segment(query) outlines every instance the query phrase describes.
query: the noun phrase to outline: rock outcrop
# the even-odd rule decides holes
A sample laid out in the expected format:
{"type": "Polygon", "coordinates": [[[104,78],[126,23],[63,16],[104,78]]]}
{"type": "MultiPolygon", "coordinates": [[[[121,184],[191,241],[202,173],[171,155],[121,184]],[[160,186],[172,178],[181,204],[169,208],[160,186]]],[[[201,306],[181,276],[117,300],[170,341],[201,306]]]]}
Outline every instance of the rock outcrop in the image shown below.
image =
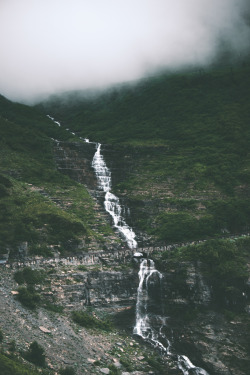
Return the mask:
{"type": "Polygon", "coordinates": [[[96,148],[95,144],[91,143],[75,143],[63,142],[55,141],[53,150],[55,162],[58,170],[67,175],[74,180],[87,186],[91,190],[96,188],[96,179],[92,169],[91,164],[96,148]]]}
{"type": "MultiPolygon", "coordinates": [[[[218,307],[213,299],[213,291],[202,271],[202,263],[181,262],[177,265],[169,263],[165,269],[161,269],[163,276],[161,288],[152,288],[150,294],[153,302],[155,314],[163,312],[168,317],[167,325],[164,329],[173,342],[173,347],[176,353],[187,355],[195,365],[200,366],[208,371],[210,375],[247,375],[250,366],[249,359],[247,337],[247,331],[249,323],[249,316],[242,311],[242,315],[224,311],[218,307]]],[[[119,310],[122,309],[122,314],[128,308],[135,306],[138,282],[138,269],[131,270],[114,270],[121,265],[121,257],[114,257],[108,252],[100,255],[104,262],[97,256],[97,261],[89,264],[81,263],[91,268],[81,272],[76,269],[79,264],[65,264],[70,270],[58,274],[57,264],[53,269],[55,277],[51,285],[52,296],[69,310],[80,309],[90,306],[97,308],[110,308],[120,314],[119,310]],[[98,270],[93,270],[94,266],[98,266],[98,270]],[[112,261],[108,258],[112,257],[112,261]]],[[[58,169],[67,174],[72,178],[86,186],[92,195],[96,197],[96,179],[91,164],[96,148],[94,144],[72,144],[59,142],[55,144],[54,152],[58,169]]],[[[108,167],[111,171],[113,183],[117,186],[127,179],[128,174],[136,176],[136,172],[131,156],[135,150],[127,150],[125,146],[120,151],[119,157],[116,157],[117,151],[115,147],[104,146],[102,150],[108,167]]],[[[159,208],[162,202],[155,206],[152,202],[152,208],[148,199],[144,202],[134,201],[129,205],[131,209],[126,218],[128,224],[134,226],[133,221],[137,221],[137,215],[141,215],[149,207],[149,215],[154,215],[159,208]]],[[[128,202],[122,194],[121,199],[124,204],[128,202]]],[[[128,256],[125,262],[129,262],[128,256]]]]}

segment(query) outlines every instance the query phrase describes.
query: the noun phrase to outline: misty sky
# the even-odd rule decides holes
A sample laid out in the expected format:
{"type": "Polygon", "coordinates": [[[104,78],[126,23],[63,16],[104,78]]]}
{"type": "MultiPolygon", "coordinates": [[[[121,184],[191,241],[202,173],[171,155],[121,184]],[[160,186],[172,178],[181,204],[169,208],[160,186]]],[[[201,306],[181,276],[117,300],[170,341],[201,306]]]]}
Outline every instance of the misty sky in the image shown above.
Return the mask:
{"type": "Polygon", "coordinates": [[[249,47],[250,33],[245,20],[249,0],[0,0],[0,93],[14,100],[28,101],[55,92],[103,86],[136,79],[165,67],[175,70],[188,65],[209,63],[215,58],[223,43],[232,51],[240,54],[249,47]]]}

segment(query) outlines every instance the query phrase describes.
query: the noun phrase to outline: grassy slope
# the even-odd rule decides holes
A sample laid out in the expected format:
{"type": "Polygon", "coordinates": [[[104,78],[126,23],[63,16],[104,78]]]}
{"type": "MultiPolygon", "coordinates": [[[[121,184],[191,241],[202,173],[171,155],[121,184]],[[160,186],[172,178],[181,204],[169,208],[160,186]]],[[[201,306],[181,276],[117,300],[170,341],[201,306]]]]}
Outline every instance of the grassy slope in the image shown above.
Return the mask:
{"type": "Polygon", "coordinates": [[[6,248],[10,248],[12,253],[16,252],[18,245],[28,240],[31,253],[49,255],[49,245],[60,245],[62,251],[66,249],[68,241],[83,239],[92,239],[94,235],[90,227],[95,221],[94,204],[83,185],[78,184],[56,171],[52,153],[52,144],[51,137],[64,140],[69,140],[69,133],[58,127],[43,115],[30,107],[8,101],[4,97],[0,97],[0,227],[0,253],[6,253],[6,248]],[[54,203],[53,198],[59,199],[60,205],[54,203]],[[68,205],[67,201],[74,203],[68,205]]]}
{"type": "Polygon", "coordinates": [[[0,368],[1,374],[8,375],[37,375],[41,372],[33,370],[17,361],[10,358],[2,354],[0,354],[0,368]]]}
{"type": "Polygon", "coordinates": [[[159,239],[170,242],[196,239],[220,234],[222,229],[233,233],[248,230],[250,223],[250,202],[249,198],[250,164],[249,146],[250,136],[249,120],[250,116],[250,84],[249,63],[231,67],[227,66],[200,72],[160,76],[142,81],[136,86],[127,86],[111,90],[98,97],[81,99],[79,92],[63,98],[53,98],[43,106],[73,130],[92,139],[120,145],[128,145],[131,155],[136,148],[136,155],[133,162],[134,167],[123,182],[113,187],[117,193],[125,193],[133,205],[138,227],[159,239]],[[153,203],[156,208],[150,218],[141,208],[140,201],[153,203]]]}

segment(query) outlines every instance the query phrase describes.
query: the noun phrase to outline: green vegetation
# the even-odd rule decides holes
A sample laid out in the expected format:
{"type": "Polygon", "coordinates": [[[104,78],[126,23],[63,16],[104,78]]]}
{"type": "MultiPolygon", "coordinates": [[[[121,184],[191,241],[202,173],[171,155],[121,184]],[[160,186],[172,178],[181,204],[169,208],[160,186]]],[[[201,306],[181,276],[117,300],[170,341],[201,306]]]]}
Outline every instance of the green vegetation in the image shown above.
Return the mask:
{"type": "Polygon", "coordinates": [[[88,97],[75,93],[59,97],[55,96],[34,108],[17,104],[0,97],[0,134],[1,138],[0,193],[1,222],[0,229],[1,247],[9,246],[15,256],[21,243],[28,241],[30,255],[51,256],[53,244],[63,253],[69,251],[84,238],[86,252],[93,238],[103,244],[113,230],[101,220],[96,220],[94,205],[85,188],[55,170],[51,137],[70,141],[71,133],[66,131],[65,126],[83,136],[98,141],[111,143],[116,156],[107,154],[104,159],[114,167],[113,191],[120,195],[125,196],[131,209],[131,223],[138,231],[145,232],[156,242],[171,243],[218,237],[225,233],[246,233],[250,225],[250,201],[248,197],[250,179],[249,154],[250,129],[248,125],[250,116],[249,102],[250,98],[249,58],[229,66],[215,66],[205,71],[188,71],[174,74],[164,73],[142,80],[135,85],[125,85],[108,90],[99,95],[88,97]],[[48,112],[64,125],[60,128],[45,116],[48,112]]]}
{"type": "Polygon", "coordinates": [[[121,357],[120,360],[120,362],[123,366],[128,372],[132,372],[133,371],[133,367],[131,361],[126,357],[121,357]]]}
{"type": "Polygon", "coordinates": [[[33,310],[34,309],[39,305],[41,301],[41,297],[40,296],[36,291],[33,286],[29,286],[30,287],[20,287],[16,290],[18,291],[17,298],[24,306],[28,308],[33,310]]]}
{"type": "Polygon", "coordinates": [[[41,367],[45,367],[46,364],[45,359],[44,348],[35,341],[31,343],[27,352],[23,353],[24,358],[30,362],[35,364],[36,365],[41,367]]]}
{"type": "MultiPolygon", "coordinates": [[[[76,214],[69,212],[58,207],[51,201],[35,191],[37,190],[18,181],[13,181],[13,187],[9,192],[9,196],[2,198],[0,202],[1,212],[1,224],[0,229],[2,246],[11,246],[13,252],[16,253],[18,245],[23,242],[28,242],[31,254],[48,256],[51,255],[51,250],[48,245],[53,244],[61,244],[62,250],[69,240],[76,239],[80,236],[90,235],[90,231],[86,230],[87,223],[83,222],[87,218],[82,219],[78,218],[76,214]]],[[[73,186],[75,184],[72,180],[73,186]]]]}
{"type": "Polygon", "coordinates": [[[105,331],[110,331],[112,330],[112,326],[111,322],[107,319],[99,319],[89,312],[81,311],[74,311],[72,314],[72,318],[74,322],[86,328],[90,328],[99,329],[105,331]]]}
{"type": "Polygon", "coordinates": [[[51,297],[52,301],[47,299],[46,296],[41,295],[41,289],[46,285],[50,285],[50,280],[46,278],[48,274],[43,270],[33,270],[29,267],[25,267],[23,270],[15,272],[14,276],[14,280],[20,285],[26,284],[26,286],[22,286],[17,289],[18,293],[16,297],[26,308],[33,310],[40,306],[50,311],[57,313],[62,313],[64,309],[63,306],[57,304],[54,296],[51,297]]]}
{"type": "Polygon", "coordinates": [[[110,371],[110,375],[120,375],[120,371],[119,370],[114,364],[110,364],[108,367],[110,371]]]}
{"type": "Polygon", "coordinates": [[[62,369],[59,370],[59,374],[62,375],[74,375],[76,374],[74,368],[67,366],[66,368],[62,369]]]}
{"type": "Polygon", "coordinates": [[[44,271],[38,270],[33,270],[29,267],[25,267],[23,270],[15,272],[14,277],[15,281],[19,284],[23,284],[26,283],[30,285],[33,285],[43,283],[45,279],[46,274],[44,271]]]}
{"type": "MultiPolygon", "coordinates": [[[[18,103],[11,102],[4,97],[0,95],[0,107],[1,121],[5,121],[5,129],[1,129],[3,136],[2,140],[6,143],[13,149],[19,149],[24,151],[28,148],[35,153],[36,157],[38,155],[42,156],[42,152],[47,150],[41,147],[45,146],[41,144],[41,137],[45,141],[50,137],[63,140],[68,140],[72,136],[66,131],[54,125],[51,120],[32,107],[18,103]]],[[[49,156],[45,154],[44,157],[49,156]]]]}
{"type": "Polygon", "coordinates": [[[161,375],[167,374],[168,371],[163,367],[165,367],[160,356],[156,356],[157,355],[153,356],[149,356],[151,357],[146,356],[146,358],[145,358],[147,362],[154,370],[158,371],[161,375]]]}
{"type": "Polygon", "coordinates": [[[64,307],[60,305],[58,305],[54,303],[52,303],[44,299],[42,301],[42,306],[46,309],[55,313],[59,313],[59,314],[63,312],[64,311],[64,307]]]}
{"type": "MultiPolygon", "coordinates": [[[[212,287],[214,301],[222,308],[228,307],[232,309],[241,311],[246,301],[244,296],[247,288],[246,283],[248,276],[246,264],[249,256],[250,244],[250,240],[247,236],[237,239],[227,239],[209,240],[203,243],[190,245],[186,247],[177,248],[173,253],[166,252],[162,254],[162,261],[160,267],[164,268],[172,262],[175,268],[179,261],[183,261],[202,262],[202,270],[207,281],[212,287]],[[164,259],[168,261],[166,263],[164,259]]],[[[176,290],[186,296],[189,291],[180,289],[186,286],[184,282],[185,276],[182,278],[183,273],[177,272],[175,287],[176,290]]],[[[187,319],[190,314],[187,311],[187,319]]]]}
{"type": "Polygon", "coordinates": [[[88,268],[87,267],[83,265],[79,265],[77,268],[78,270],[83,271],[88,271],[88,268]]]}
{"type": "MultiPolygon", "coordinates": [[[[143,80],[136,86],[128,85],[110,90],[96,97],[82,99],[80,94],[73,94],[69,101],[56,97],[35,108],[13,103],[0,96],[0,253],[5,254],[10,250],[10,257],[29,255],[52,256],[55,250],[64,255],[75,251],[81,243],[87,252],[95,240],[107,247],[107,237],[113,233],[109,225],[96,215],[95,204],[84,186],[57,171],[53,154],[53,138],[68,141],[80,141],[65,130],[65,126],[92,140],[110,143],[111,147],[103,148],[105,160],[112,168],[113,191],[127,202],[131,210],[130,224],[153,244],[185,243],[203,239],[208,241],[180,247],[173,251],[156,256],[157,268],[166,271],[171,266],[173,288],[182,298],[188,298],[190,291],[187,285],[187,265],[191,261],[203,274],[205,282],[212,288],[212,300],[228,320],[238,317],[244,310],[247,274],[246,264],[249,260],[250,242],[248,238],[230,239],[218,239],[233,233],[247,233],[250,227],[250,156],[249,151],[250,85],[249,62],[244,66],[239,64],[232,67],[215,67],[203,72],[185,72],[178,74],[163,74],[143,80]],[[45,117],[47,112],[63,123],[59,128],[45,117]]],[[[15,273],[15,279],[19,284],[17,299],[31,311],[41,306],[59,314],[63,309],[51,296],[47,300],[41,290],[48,281],[44,273],[27,268],[15,273]]],[[[72,312],[72,321],[82,327],[110,332],[113,328],[109,320],[89,310],[72,312]]],[[[167,313],[186,322],[198,318],[203,309],[194,305],[187,306],[173,303],[165,307],[167,313]]],[[[24,366],[15,360],[0,354],[0,373],[8,375],[37,375],[36,371],[24,366]]],[[[33,342],[23,357],[41,367],[46,366],[44,350],[37,342],[33,342]]],[[[130,372],[135,370],[131,359],[136,349],[127,344],[123,352],[114,347],[112,354],[117,354],[123,367],[130,372]]],[[[149,367],[157,373],[163,374],[168,372],[160,358],[144,355],[145,361],[137,364],[139,371],[149,367]]],[[[67,367],[60,370],[60,375],[74,375],[74,368],[67,367]]],[[[110,372],[114,374],[122,371],[109,364],[110,372]]],[[[15,342],[9,344],[9,350],[14,357],[15,342]]],[[[68,278],[65,283],[72,283],[74,278],[68,278]]],[[[86,266],[79,266],[78,270],[85,271],[86,266]]],[[[94,364],[103,364],[102,359],[94,364]]]]}
{"type": "Polygon", "coordinates": [[[187,241],[212,237],[226,233],[246,232],[250,225],[250,201],[247,199],[250,179],[250,164],[249,154],[250,130],[249,126],[250,110],[249,104],[250,97],[249,58],[245,61],[231,66],[216,66],[207,70],[193,72],[189,71],[177,74],[163,74],[143,80],[136,85],[127,85],[109,90],[98,96],[83,99],[80,93],[72,93],[68,100],[64,97],[55,96],[38,107],[65,121],[72,130],[94,140],[113,144],[113,148],[120,160],[111,160],[115,171],[122,167],[124,172],[114,178],[113,188],[116,193],[127,196],[136,228],[145,231],[156,240],[171,242],[187,241]],[[146,209],[150,206],[151,213],[146,209]]]}
{"type": "Polygon", "coordinates": [[[27,243],[27,249],[30,255],[52,256],[51,246],[56,245],[61,253],[72,251],[72,243],[76,244],[85,238],[85,243],[90,242],[93,238],[103,242],[101,232],[112,234],[112,230],[105,225],[101,220],[95,223],[94,203],[84,186],[77,183],[65,175],[57,171],[53,154],[53,142],[50,137],[66,141],[70,141],[72,137],[70,133],[54,124],[51,120],[31,107],[11,102],[0,95],[0,254],[4,254],[11,250],[10,257],[18,255],[23,243],[27,243]],[[94,232],[92,227],[97,228],[94,232]]]}
{"type": "Polygon", "coordinates": [[[174,242],[189,241],[208,238],[217,235],[222,235],[222,233],[232,233],[247,232],[250,221],[250,200],[235,197],[223,200],[218,199],[209,201],[202,201],[204,212],[199,212],[196,207],[191,205],[187,207],[180,199],[174,206],[178,210],[171,212],[171,210],[157,215],[155,219],[155,227],[149,231],[163,241],[174,242]]]}
{"type": "Polygon", "coordinates": [[[9,344],[9,351],[11,352],[15,352],[16,350],[16,341],[15,340],[11,340],[9,344]]]}
{"type": "Polygon", "coordinates": [[[0,354],[0,373],[6,375],[41,375],[41,373],[28,367],[28,366],[21,363],[19,361],[12,358],[8,358],[5,354],[0,354]]]}

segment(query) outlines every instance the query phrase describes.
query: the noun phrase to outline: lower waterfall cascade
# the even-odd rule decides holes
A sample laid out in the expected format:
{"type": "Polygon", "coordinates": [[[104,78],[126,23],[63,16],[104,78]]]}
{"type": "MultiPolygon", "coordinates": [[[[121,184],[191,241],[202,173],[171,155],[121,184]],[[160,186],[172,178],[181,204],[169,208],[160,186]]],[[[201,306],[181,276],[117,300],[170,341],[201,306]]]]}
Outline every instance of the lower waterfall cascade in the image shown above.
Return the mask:
{"type": "MultiPolygon", "coordinates": [[[[136,313],[136,322],[133,330],[133,334],[140,336],[144,341],[148,342],[155,348],[159,349],[163,355],[167,355],[177,359],[178,367],[184,375],[209,375],[207,371],[199,367],[194,366],[187,356],[178,354],[177,356],[171,353],[171,342],[164,333],[163,329],[167,324],[167,317],[153,313],[148,312],[148,303],[150,298],[149,293],[149,287],[152,277],[154,278],[153,283],[157,282],[161,288],[161,281],[163,276],[155,267],[153,260],[149,259],[141,259],[139,273],[139,285],[137,290],[136,313]],[[152,319],[158,323],[153,326],[152,319]]],[[[119,198],[114,195],[111,191],[111,172],[108,168],[101,153],[101,143],[90,142],[88,138],[79,138],[87,143],[93,143],[97,145],[97,150],[93,157],[92,164],[98,181],[99,189],[105,193],[104,202],[105,209],[111,216],[113,220],[114,226],[121,234],[127,243],[128,247],[133,250],[136,250],[137,246],[136,236],[133,230],[127,224],[122,215],[122,208],[119,202],[119,198]]],[[[56,125],[61,126],[61,124],[49,115],[47,115],[56,125]]],[[[70,132],[74,135],[76,133],[70,132]]]]}
{"type": "MultiPolygon", "coordinates": [[[[160,284],[155,286],[159,289],[163,275],[156,269],[153,260],[149,259],[142,259],[140,265],[139,274],[139,285],[137,291],[136,314],[136,321],[133,333],[141,337],[148,342],[154,347],[160,350],[163,355],[174,356],[171,352],[171,343],[162,330],[167,324],[167,317],[156,315],[148,310],[148,304],[150,299],[149,292],[149,286],[152,276],[154,277],[153,283],[157,283],[160,284]],[[151,320],[157,321],[159,328],[155,329],[151,323],[151,320]]],[[[183,355],[177,355],[177,361],[179,369],[183,372],[183,375],[209,375],[207,371],[199,367],[194,366],[187,356],[183,355]]]]}

